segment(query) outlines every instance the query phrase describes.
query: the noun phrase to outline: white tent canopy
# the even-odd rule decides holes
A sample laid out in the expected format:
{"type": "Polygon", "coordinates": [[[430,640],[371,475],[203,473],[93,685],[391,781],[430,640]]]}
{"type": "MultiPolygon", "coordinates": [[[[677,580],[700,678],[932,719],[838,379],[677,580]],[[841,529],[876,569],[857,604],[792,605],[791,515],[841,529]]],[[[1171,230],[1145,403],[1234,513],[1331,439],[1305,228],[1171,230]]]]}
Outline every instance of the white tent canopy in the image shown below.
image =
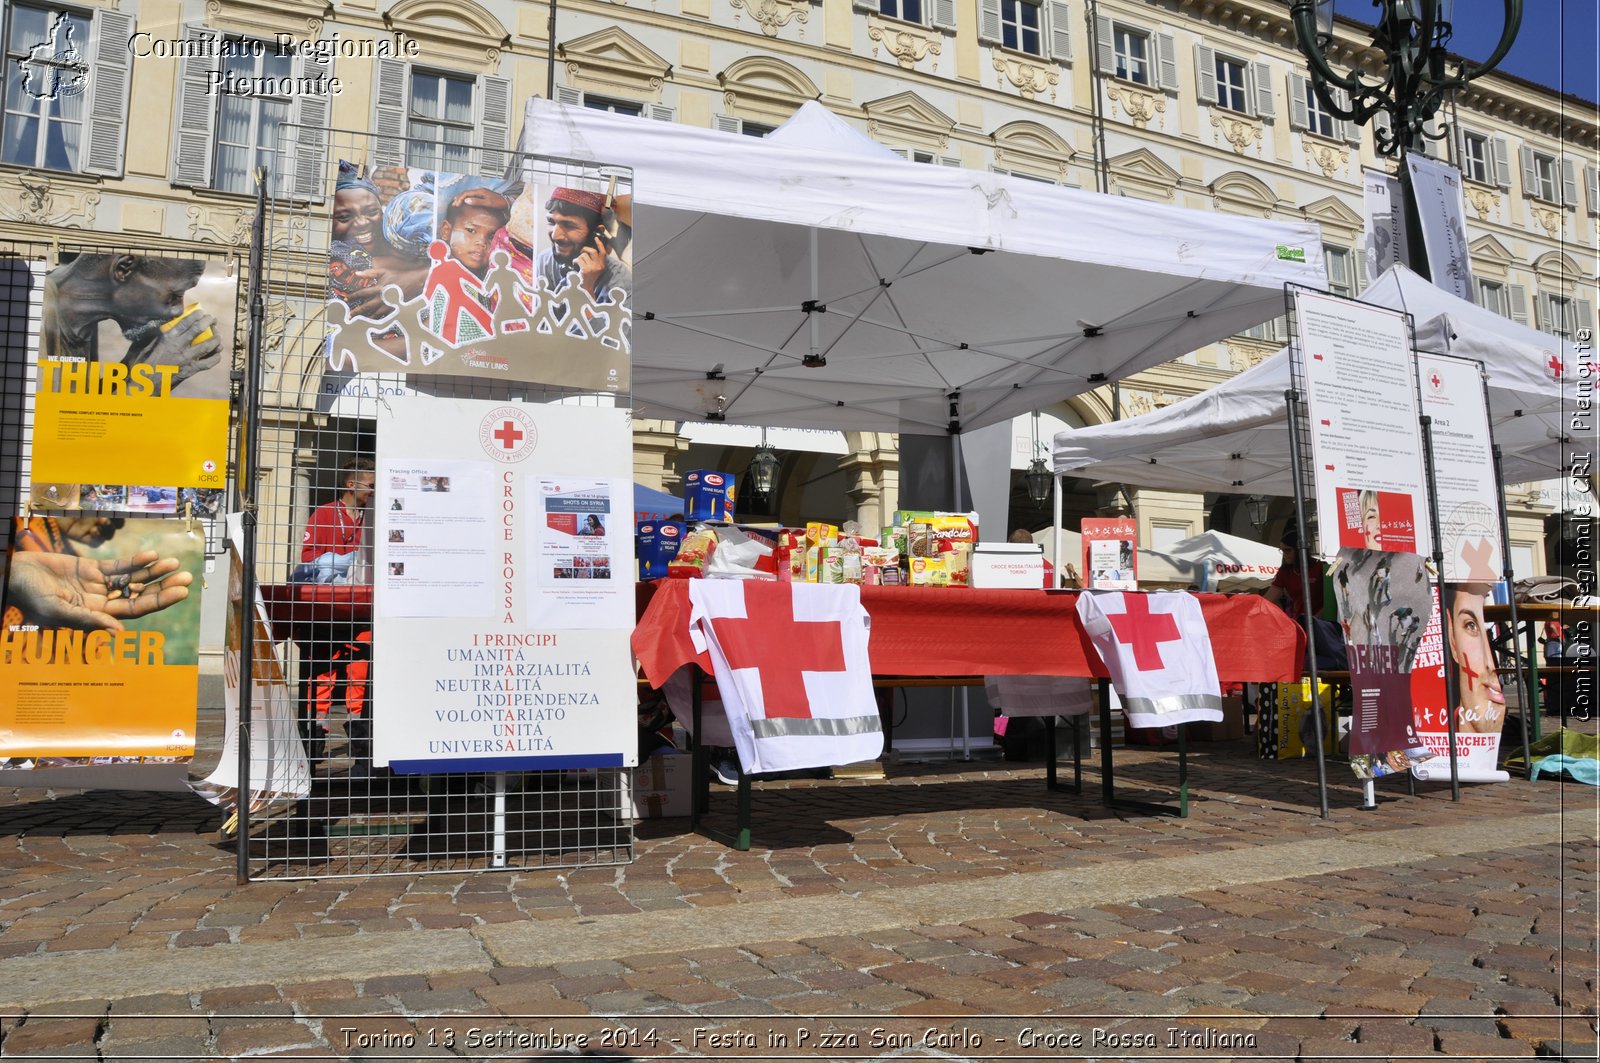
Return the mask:
{"type": "MultiPolygon", "coordinates": [[[[1246,372],[1186,400],[1136,418],[1057,433],[1052,449],[1054,471],[1156,488],[1286,496],[1293,494],[1284,393],[1292,384],[1288,352],[1284,349],[1246,372]]],[[[1509,482],[1537,481],[1562,475],[1568,418],[1576,405],[1577,358],[1571,344],[1454,297],[1400,266],[1379,277],[1361,297],[1364,302],[1411,312],[1417,321],[1417,349],[1478,359],[1485,364],[1493,432],[1503,451],[1504,477],[1509,482]],[[1563,366],[1559,377],[1553,363],[1563,366]]]]}
{"type": "Polygon", "coordinates": [[[1271,583],[1280,566],[1282,554],[1279,548],[1213,530],[1181,540],[1164,550],[1139,550],[1139,583],[1154,582],[1209,584],[1208,589],[1216,591],[1239,591],[1263,588],[1271,583]]]}
{"type": "Polygon", "coordinates": [[[769,138],[759,139],[533,100],[528,104],[520,147],[528,153],[633,169],[633,400],[640,416],[802,427],[937,433],[994,424],[1154,365],[1279,314],[1284,283],[1325,286],[1316,225],[1247,219],[1056,187],[986,172],[905,162],[812,102],[769,138]]]}

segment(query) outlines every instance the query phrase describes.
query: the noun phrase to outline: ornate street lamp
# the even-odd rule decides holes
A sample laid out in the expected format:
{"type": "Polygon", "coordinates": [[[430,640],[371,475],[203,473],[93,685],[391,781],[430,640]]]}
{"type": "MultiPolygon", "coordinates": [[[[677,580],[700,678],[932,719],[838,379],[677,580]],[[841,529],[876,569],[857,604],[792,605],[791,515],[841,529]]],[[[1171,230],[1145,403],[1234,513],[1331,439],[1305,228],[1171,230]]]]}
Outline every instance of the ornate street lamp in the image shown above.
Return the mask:
{"type": "Polygon", "coordinates": [[[1039,425],[1040,413],[1034,410],[1032,423],[1033,437],[1033,457],[1024,473],[1023,477],[1028,497],[1035,507],[1042,508],[1050,496],[1053,483],[1053,476],[1041,454],[1041,445],[1039,439],[1039,425]]]}
{"type": "Polygon", "coordinates": [[[775,488],[780,464],[775,448],[768,444],[766,437],[766,428],[762,428],[762,439],[746,471],[746,478],[752,494],[764,502],[770,502],[775,488]]]}
{"type": "Polygon", "coordinates": [[[1265,527],[1268,517],[1270,501],[1266,496],[1258,495],[1248,496],[1246,503],[1246,508],[1250,522],[1258,533],[1265,527]]]}
{"type": "Polygon", "coordinates": [[[1422,152],[1425,139],[1442,139],[1443,133],[1429,135],[1423,128],[1455,91],[1493,69],[1508,52],[1520,28],[1523,0],[1504,0],[1504,27],[1496,49],[1484,64],[1456,59],[1453,72],[1448,69],[1454,0],[1371,0],[1381,11],[1371,44],[1386,57],[1387,71],[1382,82],[1370,82],[1358,71],[1338,75],[1329,64],[1327,54],[1332,41],[1335,0],[1289,0],[1298,47],[1308,62],[1313,89],[1321,106],[1333,115],[1362,126],[1380,113],[1389,116],[1388,128],[1374,127],[1378,153],[1389,157],[1422,152]]]}

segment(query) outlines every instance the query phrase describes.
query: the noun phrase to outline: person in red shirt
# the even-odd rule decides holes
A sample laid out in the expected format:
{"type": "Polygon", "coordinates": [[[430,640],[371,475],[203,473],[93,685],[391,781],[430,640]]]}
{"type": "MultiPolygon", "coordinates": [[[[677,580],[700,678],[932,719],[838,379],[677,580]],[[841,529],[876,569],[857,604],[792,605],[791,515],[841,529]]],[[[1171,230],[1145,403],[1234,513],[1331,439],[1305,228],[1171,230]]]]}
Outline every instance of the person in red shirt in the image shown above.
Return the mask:
{"type": "MultiPolygon", "coordinates": [[[[326,640],[311,644],[303,664],[302,725],[312,759],[320,759],[330,709],[342,690],[353,775],[366,776],[371,770],[370,720],[365,712],[371,657],[371,630],[365,628],[328,631],[326,640]]],[[[340,496],[312,511],[302,539],[300,572],[314,565],[311,582],[351,582],[352,566],[364,544],[365,522],[375,489],[375,467],[369,458],[355,458],[343,465],[340,496]]]]}
{"type": "MultiPolygon", "coordinates": [[[[1298,530],[1291,524],[1281,539],[1282,559],[1280,569],[1266,593],[1267,599],[1283,608],[1288,615],[1303,627],[1305,607],[1300,565],[1298,530]]],[[[1321,615],[1324,605],[1324,579],[1327,565],[1313,556],[1311,560],[1310,587],[1313,615],[1321,615]]]]}
{"type": "Polygon", "coordinates": [[[301,563],[309,563],[328,553],[341,557],[356,553],[362,544],[366,512],[370,506],[375,488],[375,471],[371,459],[358,458],[344,464],[341,494],[335,499],[316,508],[310,516],[302,540],[301,563]]]}

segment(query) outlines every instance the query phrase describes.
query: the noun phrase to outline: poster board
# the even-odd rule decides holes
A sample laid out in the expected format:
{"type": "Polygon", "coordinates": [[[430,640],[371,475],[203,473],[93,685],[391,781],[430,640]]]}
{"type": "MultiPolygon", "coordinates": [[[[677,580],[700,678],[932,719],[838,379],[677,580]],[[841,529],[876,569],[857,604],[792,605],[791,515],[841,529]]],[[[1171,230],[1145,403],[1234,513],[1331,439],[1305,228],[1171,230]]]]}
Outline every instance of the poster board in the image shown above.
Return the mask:
{"type": "Polygon", "coordinates": [[[1413,359],[1405,317],[1401,313],[1299,289],[1294,294],[1307,414],[1309,419],[1318,520],[1318,553],[1333,557],[1342,547],[1419,554],[1431,546],[1424,458],[1413,359]]]}
{"type": "Polygon", "coordinates": [[[229,405],[237,297],[237,275],[231,264],[126,253],[82,255],[48,272],[41,288],[31,476],[37,484],[154,485],[158,503],[181,488],[222,489],[226,479],[229,405]]]}
{"type": "Polygon", "coordinates": [[[389,403],[378,417],[373,649],[375,762],[402,773],[632,766],[637,761],[636,693],[629,640],[635,618],[630,413],[622,409],[401,397],[389,403]]]}
{"type": "Polygon", "coordinates": [[[1456,752],[1458,780],[1464,782],[1506,782],[1510,775],[1499,768],[1498,757],[1507,711],[1500,679],[1496,672],[1483,615],[1487,585],[1464,584],[1443,586],[1444,614],[1450,623],[1450,657],[1445,659],[1441,638],[1441,615],[1437,607],[1423,638],[1411,687],[1416,734],[1433,757],[1411,764],[1411,773],[1421,781],[1450,779],[1446,668],[1457,668],[1456,752]]]}
{"type": "Polygon", "coordinates": [[[14,519],[0,628],[0,757],[8,768],[163,763],[191,758],[195,748],[203,536],[199,528],[173,520],[35,517],[14,519]]]}
{"type": "Polygon", "coordinates": [[[1090,589],[1113,590],[1137,590],[1137,523],[1130,517],[1112,518],[1084,518],[1080,527],[1083,555],[1084,586],[1090,589]]]}
{"type": "Polygon", "coordinates": [[[1417,358],[1422,412],[1431,418],[1432,452],[1443,548],[1443,579],[1445,583],[1498,582],[1504,574],[1504,552],[1499,515],[1500,498],[1496,481],[1491,432],[1481,363],[1419,352],[1417,358]]]}
{"type": "Polygon", "coordinates": [[[612,393],[628,391],[631,348],[631,231],[623,221],[632,192],[626,169],[609,169],[605,178],[490,178],[444,171],[387,167],[370,173],[344,161],[332,201],[326,313],[326,360],[331,383],[355,374],[398,373],[540,383],[612,393]]]}

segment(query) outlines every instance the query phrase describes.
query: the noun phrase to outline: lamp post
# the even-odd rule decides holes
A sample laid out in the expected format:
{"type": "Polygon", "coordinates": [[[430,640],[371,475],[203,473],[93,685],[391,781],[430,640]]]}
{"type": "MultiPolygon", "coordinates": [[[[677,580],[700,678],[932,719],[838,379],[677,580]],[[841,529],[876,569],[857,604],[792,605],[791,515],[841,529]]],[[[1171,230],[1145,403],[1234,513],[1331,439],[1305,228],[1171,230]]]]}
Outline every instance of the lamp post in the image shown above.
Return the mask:
{"type": "Polygon", "coordinates": [[[767,442],[765,426],[763,427],[761,441],[747,469],[747,479],[753,496],[758,497],[765,503],[770,503],[775,488],[780,462],[775,449],[767,442]]]}
{"type": "Polygon", "coordinates": [[[1458,89],[1493,69],[1507,55],[1520,27],[1524,0],[1504,0],[1504,22],[1500,40],[1487,62],[1475,63],[1449,55],[1454,0],[1371,0],[1380,13],[1370,43],[1385,57],[1386,69],[1376,82],[1354,69],[1342,75],[1334,70],[1327,59],[1333,38],[1335,0],[1288,0],[1298,48],[1307,61],[1312,89],[1321,107],[1336,117],[1364,126],[1380,115],[1387,117],[1387,127],[1373,122],[1377,153],[1400,160],[1400,182],[1405,191],[1408,240],[1415,262],[1407,264],[1426,277],[1427,272],[1417,234],[1416,207],[1403,157],[1409,153],[1425,153],[1425,141],[1443,139],[1444,132],[1428,133],[1424,127],[1458,89]]]}

